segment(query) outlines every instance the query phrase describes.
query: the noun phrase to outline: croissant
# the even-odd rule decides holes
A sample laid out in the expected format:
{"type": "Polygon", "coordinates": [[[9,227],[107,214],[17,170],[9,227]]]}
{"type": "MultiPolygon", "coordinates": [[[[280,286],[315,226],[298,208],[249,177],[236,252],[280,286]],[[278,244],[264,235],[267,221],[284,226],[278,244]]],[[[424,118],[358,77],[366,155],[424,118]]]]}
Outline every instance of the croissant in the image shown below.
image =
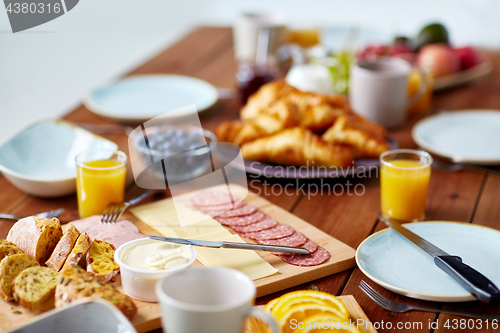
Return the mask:
{"type": "Polygon", "coordinates": [[[322,139],[326,142],[339,144],[347,144],[353,146],[355,157],[378,158],[381,153],[390,149],[389,143],[387,141],[387,134],[385,129],[379,125],[371,122],[362,117],[355,114],[339,116],[332,127],[331,127],[322,135],[322,139]]]}
{"type": "Polygon", "coordinates": [[[316,135],[309,130],[299,127],[295,127],[280,132],[276,134],[243,144],[241,147],[243,157],[247,159],[280,164],[298,166],[315,166],[338,167],[346,167],[353,164],[354,157],[351,148],[342,145],[330,144],[323,141],[316,135]]]}
{"type": "Polygon", "coordinates": [[[273,117],[279,120],[284,127],[301,126],[316,131],[322,131],[331,126],[338,116],[351,113],[349,104],[346,98],[340,95],[325,95],[306,92],[303,92],[289,85],[282,81],[274,81],[263,86],[255,93],[250,97],[247,103],[242,109],[240,113],[241,119],[245,122],[255,122],[265,115],[273,117]]]}

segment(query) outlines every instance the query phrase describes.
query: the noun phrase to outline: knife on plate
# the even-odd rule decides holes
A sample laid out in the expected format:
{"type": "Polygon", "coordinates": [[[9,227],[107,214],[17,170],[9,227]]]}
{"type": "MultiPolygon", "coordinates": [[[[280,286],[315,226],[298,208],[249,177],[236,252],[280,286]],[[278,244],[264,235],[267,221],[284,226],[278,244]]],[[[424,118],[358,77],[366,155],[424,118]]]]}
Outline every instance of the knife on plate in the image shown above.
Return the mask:
{"type": "Polygon", "coordinates": [[[283,246],[267,245],[240,243],[221,241],[209,241],[189,239],[166,237],[152,236],[148,236],[148,238],[156,240],[169,242],[181,244],[186,245],[206,247],[217,248],[223,248],[244,249],[255,250],[268,251],[289,253],[302,254],[309,254],[308,250],[304,248],[296,247],[283,246]]]}
{"type": "Polygon", "coordinates": [[[500,304],[500,291],[495,284],[482,274],[466,264],[462,262],[462,258],[458,256],[449,254],[406,228],[398,221],[380,216],[380,220],[384,221],[387,225],[410,241],[431,256],[434,260],[435,265],[446,273],[479,300],[484,303],[492,305],[500,304]]]}

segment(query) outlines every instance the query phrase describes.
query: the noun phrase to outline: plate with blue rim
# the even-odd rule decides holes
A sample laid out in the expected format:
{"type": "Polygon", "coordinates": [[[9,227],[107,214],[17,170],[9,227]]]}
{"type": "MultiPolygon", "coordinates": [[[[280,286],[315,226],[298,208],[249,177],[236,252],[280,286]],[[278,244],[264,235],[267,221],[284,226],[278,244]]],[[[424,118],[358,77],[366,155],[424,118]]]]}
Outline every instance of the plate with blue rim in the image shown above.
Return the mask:
{"type": "Polygon", "coordinates": [[[412,130],[412,137],[419,146],[428,151],[435,154],[449,159],[455,162],[488,165],[500,165],[500,111],[496,110],[479,110],[464,110],[449,112],[444,112],[431,116],[425,118],[416,123],[412,130]]]}
{"type": "Polygon", "coordinates": [[[143,122],[161,115],[165,119],[176,119],[187,115],[185,107],[194,104],[198,112],[206,110],[216,103],[218,99],[218,93],[216,88],[208,82],[192,77],[180,75],[158,74],[151,75],[140,75],[130,76],[101,86],[93,90],[84,98],[83,103],[90,111],[109,119],[125,122],[143,122]]]}
{"type": "MultiPolygon", "coordinates": [[[[359,268],[369,279],[383,287],[399,294],[413,298],[439,302],[455,302],[476,301],[474,297],[434,264],[433,258],[395,231],[389,228],[371,235],[361,243],[356,252],[356,261],[359,268]]],[[[487,277],[498,286],[500,286],[500,231],[483,226],[466,223],[443,221],[424,221],[426,222],[406,223],[405,227],[437,246],[447,253],[460,256],[464,262],[477,270],[487,277]]]]}

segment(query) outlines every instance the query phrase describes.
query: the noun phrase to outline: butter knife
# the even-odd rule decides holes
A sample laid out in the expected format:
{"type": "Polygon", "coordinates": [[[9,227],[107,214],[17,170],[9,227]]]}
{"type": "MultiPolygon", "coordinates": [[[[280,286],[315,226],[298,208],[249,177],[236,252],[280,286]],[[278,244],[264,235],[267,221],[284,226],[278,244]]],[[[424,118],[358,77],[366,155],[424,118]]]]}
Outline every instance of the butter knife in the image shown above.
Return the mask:
{"type": "Polygon", "coordinates": [[[403,226],[397,221],[380,216],[379,218],[395,231],[410,241],[431,256],[434,260],[435,265],[449,275],[458,283],[480,301],[484,303],[493,305],[500,304],[500,291],[495,284],[482,274],[471,267],[462,262],[462,257],[451,255],[422,238],[403,226]]]}
{"type": "Polygon", "coordinates": [[[244,249],[255,250],[268,251],[289,253],[302,254],[309,254],[308,250],[304,248],[296,247],[283,246],[267,245],[240,243],[221,241],[209,241],[189,239],[166,237],[152,236],[148,236],[148,238],[156,240],[188,245],[205,247],[218,248],[223,248],[244,249]]]}

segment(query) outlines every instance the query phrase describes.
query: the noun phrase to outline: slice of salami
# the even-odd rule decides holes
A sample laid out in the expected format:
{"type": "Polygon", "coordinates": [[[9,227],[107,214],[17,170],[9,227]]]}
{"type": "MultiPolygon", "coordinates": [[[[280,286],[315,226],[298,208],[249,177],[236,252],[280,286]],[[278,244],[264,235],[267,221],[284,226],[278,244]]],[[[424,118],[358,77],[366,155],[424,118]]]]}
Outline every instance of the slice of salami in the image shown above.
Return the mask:
{"type": "Polygon", "coordinates": [[[285,237],[290,236],[296,232],[291,226],[283,224],[278,223],[275,227],[265,230],[254,232],[242,234],[243,237],[249,238],[255,240],[264,240],[284,238],[285,237]]]}
{"type": "Polygon", "coordinates": [[[238,233],[247,233],[260,231],[269,229],[274,227],[278,224],[275,220],[268,216],[265,216],[265,217],[262,221],[244,226],[232,226],[232,229],[238,233]]]}
{"type": "Polygon", "coordinates": [[[232,203],[228,204],[217,205],[205,206],[197,206],[196,208],[202,212],[207,214],[209,212],[217,212],[221,213],[226,211],[229,210],[239,208],[247,204],[244,202],[240,202],[234,205],[232,203]]]}
{"type": "MultiPolygon", "coordinates": [[[[218,192],[201,192],[191,198],[191,202],[197,207],[202,206],[225,205],[224,204],[228,205],[232,205],[231,199],[228,193],[218,192]]],[[[237,198],[232,198],[235,200],[237,198]]]]}
{"type": "Polygon", "coordinates": [[[300,246],[304,244],[308,241],[307,237],[302,234],[303,233],[296,232],[290,236],[279,239],[267,240],[258,240],[257,242],[260,244],[268,245],[289,246],[295,247],[300,246]]]}
{"type": "Polygon", "coordinates": [[[330,257],[330,253],[320,246],[316,251],[310,254],[305,255],[299,254],[294,254],[287,256],[280,256],[284,261],[290,264],[297,266],[314,266],[319,265],[327,261],[330,257]]]}
{"type": "Polygon", "coordinates": [[[254,213],[249,215],[238,217],[226,218],[216,217],[214,218],[222,224],[225,225],[232,227],[233,226],[244,226],[248,225],[262,221],[265,217],[265,216],[266,215],[259,211],[257,211],[254,213]]]}
{"type": "MultiPolygon", "coordinates": [[[[316,243],[310,240],[308,240],[303,244],[299,246],[308,250],[309,250],[309,255],[315,252],[319,247],[316,243]]],[[[276,252],[272,252],[273,254],[281,256],[288,256],[293,255],[290,253],[276,252]]]]}
{"type": "Polygon", "coordinates": [[[246,204],[238,208],[227,210],[211,210],[204,212],[208,215],[213,216],[217,216],[223,218],[228,218],[244,216],[249,215],[257,211],[257,208],[251,205],[246,204]]]}

